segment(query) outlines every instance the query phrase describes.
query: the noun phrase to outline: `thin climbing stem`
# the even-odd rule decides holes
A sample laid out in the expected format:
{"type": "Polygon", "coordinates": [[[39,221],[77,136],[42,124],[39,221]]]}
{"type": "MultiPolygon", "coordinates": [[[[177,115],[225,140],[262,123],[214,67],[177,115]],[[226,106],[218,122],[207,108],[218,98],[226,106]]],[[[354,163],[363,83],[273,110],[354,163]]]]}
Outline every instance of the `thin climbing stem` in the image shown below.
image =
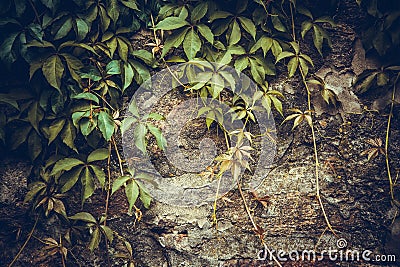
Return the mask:
{"type": "Polygon", "coordinates": [[[125,175],[124,174],[124,172],[122,163],[122,159],[118,150],[118,148],[115,140],[113,136],[111,139],[112,144],[113,143],[116,155],[117,155],[120,171],[121,176],[125,175]]]}
{"type": "MultiPolygon", "coordinates": [[[[312,114],[311,115],[311,121],[310,126],[312,134],[315,165],[315,172],[316,192],[316,196],[318,200],[320,206],[325,220],[328,228],[335,236],[336,234],[331,224],[326,212],[320,195],[319,172],[319,163],[317,146],[316,142],[316,138],[312,114]]],[[[306,81],[306,76],[300,64],[299,69],[302,79],[302,81],[305,86],[307,93],[307,98],[308,110],[312,111],[311,104],[311,93],[309,89],[308,85],[306,81]]],[[[294,18],[293,11],[292,2],[290,2],[291,22],[292,29],[293,41],[296,41],[295,27],[294,22],[294,18]]]]}
{"type": "Polygon", "coordinates": [[[27,238],[21,247],[17,254],[13,259],[12,262],[7,266],[9,267],[13,266],[13,265],[17,260],[20,256],[22,252],[23,251],[30,240],[36,228],[39,218],[39,216],[37,216],[34,224],[30,232],[29,233],[27,238]]]}
{"type": "MultiPolygon", "coordinates": [[[[325,220],[328,228],[335,236],[336,234],[331,224],[327,214],[324,207],[320,193],[319,174],[319,165],[320,167],[317,147],[313,119],[311,114],[311,121],[310,126],[312,134],[315,165],[315,172],[316,192],[316,196],[318,200],[320,206],[325,220]]],[[[302,80],[305,86],[307,93],[308,110],[311,110],[311,94],[304,73],[300,65],[300,71],[302,78],[302,80]]]]}
{"type": "Polygon", "coordinates": [[[215,223],[216,229],[217,227],[217,218],[216,213],[217,207],[218,193],[219,195],[220,186],[222,178],[222,174],[218,174],[217,179],[218,177],[218,181],[217,188],[213,205],[213,212],[212,217],[214,225],[215,223]]]}
{"type": "Polygon", "coordinates": [[[115,110],[112,106],[105,98],[105,97],[96,92],[97,91],[92,90],[91,93],[93,93],[98,96],[103,100],[106,105],[110,107],[112,111],[116,111],[115,110]]]}
{"type": "Polygon", "coordinates": [[[296,37],[295,30],[294,20],[293,7],[292,8],[293,3],[291,1],[289,4],[290,7],[291,19],[292,33],[293,41],[296,41],[296,37]]]}
{"type": "Polygon", "coordinates": [[[32,0],[29,0],[29,2],[33,10],[35,15],[35,19],[38,24],[40,24],[40,18],[36,8],[32,0]]]}
{"type": "MultiPolygon", "coordinates": [[[[243,193],[239,179],[237,182],[238,190],[241,196],[247,215],[250,220],[255,231],[258,232],[259,228],[255,222],[254,217],[253,217],[249,208],[247,204],[246,199],[243,193]]],[[[262,244],[263,244],[264,248],[269,254],[277,265],[277,266],[282,267],[282,266],[280,263],[273,254],[271,250],[268,247],[262,235],[258,235],[260,239],[262,244]]]]}
{"type": "MultiPolygon", "coordinates": [[[[111,168],[110,170],[111,160],[112,143],[110,140],[109,145],[109,149],[108,147],[109,152],[107,162],[107,174],[108,178],[106,192],[105,209],[104,216],[105,218],[103,224],[105,227],[107,223],[108,212],[109,206],[110,193],[111,189],[111,168]]],[[[109,239],[105,238],[106,255],[107,261],[107,266],[111,266],[110,261],[109,252],[108,254],[109,249],[108,240],[109,239]]]]}
{"type": "Polygon", "coordinates": [[[388,119],[386,132],[385,143],[385,158],[386,166],[388,177],[390,189],[390,194],[392,201],[396,202],[394,195],[394,183],[392,178],[390,166],[389,151],[389,141],[390,135],[391,121],[393,116],[393,112],[395,100],[396,89],[396,85],[398,81],[400,74],[396,77],[393,87],[391,99],[390,111],[388,119]]]}
{"type": "Polygon", "coordinates": [[[107,161],[107,175],[108,177],[106,197],[105,204],[105,208],[104,215],[106,219],[104,221],[104,226],[106,226],[108,213],[109,203],[110,194],[111,188],[111,172],[110,168],[111,162],[111,158],[112,142],[110,142],[109,145],[109,153],[107,161]]]}

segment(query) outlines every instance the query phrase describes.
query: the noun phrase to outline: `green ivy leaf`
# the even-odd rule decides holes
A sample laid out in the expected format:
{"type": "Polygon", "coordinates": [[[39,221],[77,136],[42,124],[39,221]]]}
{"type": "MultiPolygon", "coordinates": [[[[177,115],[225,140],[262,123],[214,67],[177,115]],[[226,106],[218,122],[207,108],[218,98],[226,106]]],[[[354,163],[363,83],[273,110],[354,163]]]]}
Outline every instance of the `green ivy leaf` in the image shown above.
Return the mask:
{"type": "Polygon", "coordinates": [[[358,89],[358,93],[364,93],[369,90],[372,85],[373,85],[373,81],[374,81],[378,73],[379,72],[374,72],[368,75],[369,76],[364,77],[362,81],[359,85],[358,89]]]}
{"type": "Polygon", "coordinates": [[[195,33],[194,29],[191,29],[187,34],[183,42],[183,45],[184,51],[189,60],[190,60],[194,59],[198,51],[200,50],[201,46],[201,41],[197,33],[195,33]]]}
{"type": "Polygon", "coordinates": [[[79,220],[84,222],[96,224],[97,222],[95,218],[90,213],[86,212],[79,212],[74,215],[69,217],[69,219],[75,220],[79,220]]]}
{"type": "Polygon", "coordinates": [[[27,140],[28,135],[30,132],[32,128],[32,126],[30,125],[21,125],[23,126],[19,126],[18,130],[14,131],[12,136],[11,137],[11,149],[15,149],[18,147],[27,140]]]}
{"type": "Polygon", "coordinates": [[[111,21],[110,18],[107,13],[106,9],[102,6],[100,6],[99,10],[99,14],[101,19],[101,23],[100,25],[103,32],[105,32],[109,27],[111,21]]]}
{"type": "Polygon", "coordinates": [[[127,62],[126,61],[123,65],[123,75],[124,79],[123,91],[127,88],[129,87],[133,80],[134,76],[134,74],[132,66],[127,62]]]}
{"type": "Polygon", "coordinates": [[[62,186],[60,191],[62,192],[60,193],[64,193],[70,190],[77,182],[80,176],[81,172],[84,167],[79,167],[81,168],[76,168],[64,173],[59,179],[62,186]]]}
{"type": "Polygon", "coordinates": [[[19,34],[20,33],[13,33],[8,36],[1,45],[0,48],[0,59],[9,64],[13,63],[16,59],[16,57],[13,51],[12,50],[16,39],[19,34]]]}
{"type": "Polygon", "coordinates": [[[158,23],[155,28],[155,29],[168,30],[172,30],[180,28],[184,26],[189,25],[189,23],[183,19],[179,17],[168,17],[158,23]]]}
{"type": "Polygon", "coordinates": [[[251,58],[250,59],[251,73],[253,78],[256,83],[260,84],[264,84],[265,75],[265,71],[263,67],[264,66],[259,65],[255,59],[251,58]]]}
{"type": "Polygon", "coordinates": [[[120,0],[121,3],[125,6],[133,10],[140,11],[135,1],[131,0],[120,0]]]}
{"type": "Polygon", "coordinates": [[[42,144],[40,136],[35,132],[37,131],[31,131],[31,134],[29,135],[28,142],[29,153],[31,160],[35,160],[39,155],[42,151],[42,144]]]}
{"type": "Polygon", "coordinates": [[[230,16],[232,16],[232,14],[228,12],[224,11],[214,11],[216,12],[212,12],[212,15],[211,13],[209,20],[210,18],[210,22],[212,22],[217,19],[222,19],[226,18],[230,16]]]}
{"type": "Polygon", "coordinates": [[[292,77],[295,73],[298,67],[299,63],[299,59],[296,57],[294,57],[290,59],[287,66],[288,69],[289,77],[292,77]]]}
{"type": "Polygon", "coordinates": [[[80,165],[84,165],[84,161],[83,163],[81,160],[74,158],[66,158],[58,161],[57,161],[52,170],[51,175],[55,175],[58,174],[63,171],[68,171],[75,167],[80,165]]]}
{"type": "Polygon", "coordinates": [[[305,77],[306,76],[307,76],[309,69],[309,68],[306,61],[301,57],[297,58],[299,59],[299,64],[302,71],[305,77]]]}
{"type": "Polygon", "coordinates": [[[81,133],[85,136],[87,136],[96,128],[97,124],[97,120],[83,119],[85,120],[80,121],[80,129],[81,133]]]}
{"type": "Polygon", "coordinates": [[[236,69],[241,72],[242,71],[248,67],[249,61],[247,56],[243,56],[241,57],[240,57],[236,60],[234,65],[235,69],[236,69]]]}
{"type": "Polygon", "coordinates": [[[104,234],[109,241],[111,243],[113,240],[113,231],[108,226],[104,225],[100,225],[100,227],[102,230],[104,234]]]}
{"type": "Polygon", "coordinates": [[[60,39],[64,37],[71,31],[72,27],[72,20],[69,16],[57,31],[55,34],[54,39],[55,40],[56,40],[60,39]]]}
{"type": "Polygon", "coordinates": [[[98,104],[99,104],[99,100],[97,96],[92,93],[88,92],[82,92],[84,93],[79,93],[79,94],[72,97],[74,99],[83,99],[93,101],[98,104]]]}
{"type": "Polygon", "coordinates": [[[283,116],[283,108],[282,103],[277,97],[273,96],[270,97],[270,98],[272,101],[274,105],[274,106],[279,113],[283,116]]]}
{"type": "Polygon", "coordinates": [[[39,132],[39,125],[42,120],[44,116],[44,112],[41,107],[39,102],[33,102],[30,106],[30,108],[28,114],[28,120],[31,124],[34,129],[38,132],[39,132]]]}
{"type": "Polygon", "coordinates": [[[147,129],[144,124],[139,123],[134,130],[134,138],[135,146],[142,151],[143,154],[146,154],[146,145],[147,145],[145,137],[147,133],[147,129]]]}
{"type": "Polygon", "coordinates": [[[98,126],[105,140],[108,141],[110,140],[114,132],[115,127],[114,126],[114,121],[112,117],[106,112],[101,110],[98,116],[98,126]]]}
{"type": "Polygon", "coordinates": [[[133,206],[135,203],[139,195],[139,188],[136,182],[132,179],[128,181],[125,188],[125,192],[128,200],[129,206],[129,213],[131,213],[133,206]]]}
{"type": "Polygon", "coordinates": [[[276,59],[276,63],[283,59],[288,57],[292,57],[296,55],[292,52],[284,51],[282,52],[278,55],[276,59]]]}
{"type": "Polygon", "coordinates": [[[167,37],[166,41],[165,39],[163,50],[161,55],[162,59],[168,52],[172,47],[176,48],[180,46],[182,43],[189,29],[189,27],[187,27],[183,29],[175,32],[171,35],[167,37]]]}
{"type": "Polygon", "coordinates": [[[128,117],[123,120],[122,120],[120,128],[121,130],[122,135],[126,134],[125,133],[132,125],[134,123],[138,120],[137,119],[132,117],[128,117]]]}
{"type": "Polygon", "coordinates": [[[150,79],[150,73],[148,69],[144,65],[139,62],[135,60],[129,60],[129,64],[130,63],[137,74],[136,76],[135,74],[135,79],[138,84],[141,84],[147,80],[150,79]]]}
{"type": "Polygon", "coordinates": [[[208,8],[208,3],[206,2],[200,2],[193,10],[191,14],[191,21],[194,22],[199,20],[205,16],[207,12],[208,8]]]}
{"type": "Polygon", "coordinates": [[[274,40],[273,39],[271,49],[274,56],[276,59],[282,52],[282,47],[278,41],[274,40]]]}
{"type": "Polygon", "coordinates": [[[149,209],[151,202],[151,197],[148,193],[144,186],[142,184],[138,184],[140,185],[139,195],[140,199],[142,202],[145,208],[149,209]]]}
{"type": "Polygon", "coordinates": [[[30,202],[36,195],[40,194],[40,192],[45,190],[47,186],[44,182],[35,182],[30,184],[29,185],[30,191],[26,194],[24,199],[24,203],[30,202]]]}
{"type": "Polygon", "coordinates": [[[97,149],[90,153],[87,158],[87,162],[90,163],[96,161],[104,160],[108,158],[109,156],[109,150],[104,148],[99,148],[101,149],[97,149]]]}
{"type": "Polygon", "coordinates": [[[49,128],[49,134],[48,145],[50,145],[56,138],[59,134],[63,128],[65,123],[65,120],[63,119],[60,119],[53,121],[49,128]]]}
{"type": "Polygon", "coordinates": [[[69,54],[65,53],[61,54],[61,56],[64,57],[64,58],[70,73],[74,80],[78,82],[79,83],[81,83],[81,79],[77,72],[82,68],[83,68],[83,65],[81,61],[75,57],[69,54]]]}
{"type": "Polygon", "coordinates": [[[131,179],[131,178],[132,177],[124,175],[126,176],[121,176],[116,179],[113,183],[111,195],[113,194],[123,186],[127,181],[131,179]]]}
{"type": "Polygon", "coordinates": [[[322,55],[322,51],[323,37],[322,33],[319,27],[315,25],[313,27],[314,32],[313,33],[313,40],[314,44],[318,51],[320,55],[322,55]]]}
{"type": "Polygon", "coordinates": [[[93,177],[88,168],[89,167],[85,167],[81,174],[82,193],[82,203],[91,196],[94,192],[95,186],[93,177]]]}
{"type": "Polygon", "coordinates": [[[60,91],[61,83],[61,79],[64,72],[64,67],[60,58],[58,55],[51,55],[43,64],[42,70],[46,79],[50,85],[60,91]]]}
{"type": "Polygon", "coordinates": [[[100,231],[98,227],[96,227],[93,231],[91,235],[91,239],[88,246],[89,250],[92,252],[99,246],[101,239],[101,235],[100,231]]]}
{"type": "Polygon", "coordinates": [[[310,29],[311,29],[313,25],[312,22],[308,21],[306,21],[302,23],[301,27],[302,31],[301,29],[301,35],[304,40],[305,36],[310,29]]]}
{"type": "Polygon", "coordinates": [[[108,13],[113,22],[116,23],[119,17],[120,12],[119,12],[117,0],[109,0],[108,13]]]}
{"type": "Polygon", "coordinates": [[[157,127],[150,123],[147,123],[147,127],[148,129],[151,133],[156,139],[157,144],[160,149],[165,150],[166,144],[166,140],[162,134],[162,131],[157,127]]]}
{"type": "Polygon", "coordinates": [[[112,75],[121,74],[120,63],[118,60],[111,60],[106,66],[106,73],[110,75],[112,75]]]}
{"type": "Polygon", "coordinates": [[[149,52],[143,49],[139,49],[141,50],[136,50],[131,53],[131,55],[140,59],[144,61],[147,65],[151,65],[153,61],[153,57],[152,53],[149,52]]]}
{"type": "Polygon", "coordinates": [[[286,32],[287,30],[283,23],[281,21],[279,17],[277,16],[271,16],[271,20],[273,25],[275,29],[281,32],[286,32]]]}
{"type": "Polygon", "coordinates": [[[256,28],[252,20],[249,19],[245,17],[238,17],[239,20],[244,30],[248,32],[253,38],[255,41],[256,33],[256,28]]]}
{"type": "Polygon", "coordinates": [[[86,37],[89,32],[89,26],[84,20],[80,18],[76,18],[75,21],[76,32],[77,36],[77,40],[80,41],[84,39],[86,37]]]}
{"type": "Polygon", "coordinates": [[[122,60],[125,62],[128,60],[129,46],[129,42],[128,44],[125,40],[121,38],[117,38],[118,44],[118,53],[122,60]]]}
{"type": "Polygon", "coordinates": [[[239,42],[241,38],[241,31],[239,25],[236,20],[234,20],[232,25],[232,29],[231,33],[229,37],[229,45],[233,45],[239,42]]]}
{"type": "Polygon", "coordinates": [[[94,165],[90,165],[90,167],[94,173],[98,180],[102,188],[103,186],[104,188],[106,177],[104,171],[98,166],[94,165]]]}
{"type": "Polygon", "coordinates": [[[212,32],[209,27],[204,24],[200,24],[196,26],[202,36],[210,43],[213,44],[214,40],[214,36],[212,32]]]}
{"type": "Polygon", "coordinates": [[[61,138],[63,143],[65,144],[70,148],[77,152],[77,150],[75,146],[74,141],[76,137],[76,130],[73,124],[69,119],[66,123],[61,134],[61,138]]]}

